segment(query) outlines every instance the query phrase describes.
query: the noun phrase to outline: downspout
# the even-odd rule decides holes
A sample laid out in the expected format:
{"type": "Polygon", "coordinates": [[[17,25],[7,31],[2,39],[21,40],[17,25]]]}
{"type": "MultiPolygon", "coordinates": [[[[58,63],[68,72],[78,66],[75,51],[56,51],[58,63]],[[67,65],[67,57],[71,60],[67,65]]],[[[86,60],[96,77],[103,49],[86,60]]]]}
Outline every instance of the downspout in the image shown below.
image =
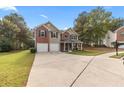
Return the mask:
{"type": "Polygon", "coordinates": [[[48,29],[48,52],[50,52],[50,31],[48,29]]]}

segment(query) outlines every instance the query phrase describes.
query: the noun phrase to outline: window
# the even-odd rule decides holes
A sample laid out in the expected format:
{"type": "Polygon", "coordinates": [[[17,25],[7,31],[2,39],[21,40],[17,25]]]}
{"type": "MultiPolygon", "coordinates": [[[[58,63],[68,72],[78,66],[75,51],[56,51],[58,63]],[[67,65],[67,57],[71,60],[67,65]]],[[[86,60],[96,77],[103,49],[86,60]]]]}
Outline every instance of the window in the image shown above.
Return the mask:
{"type": "Polygon", "coordinates": [[[58,32],[51,32],[51,37],[54,38],[58,38],[58,32]]]}
{"type": "Polygon", "coordinates": [[[42,35],[40,36],[45,36],[45,32],[43,31],[42,30],[40,34],[42,35]]]}
{"type": "Polygon", "coordinates": [[[65,35],[65,38],[67,38],[67,35],[65,35]]]}
{"type": "Polygon", "coordinates": [[[77,39],[77,36],[75,36],[74,39],[77,39]]]}
{"type": "Polygon", "coordinates": [[[46,36],[45,32],[47,31],[41,30],[39,32],[39,37],[42,36],[46,36]]]}
{"type": "Polygon", "coordinates": [[[74,37],[75,36],[71,35],[71,39],[74,39],[74,37]]]}
{"type": "Polygon", "coordinates": [[[51,38],[53,38],[53,32],[51,32],[51,38]]]}
{"type": "Polygon", "coordinates": [[[56,37],[56,33],[54,31],[53,35],[54,39],[56,37]]]}
{"type": "Polygon", "coordinates": [[[75,35],[71,35],[71,39],[77,39],[77,36],[75,35]]]}

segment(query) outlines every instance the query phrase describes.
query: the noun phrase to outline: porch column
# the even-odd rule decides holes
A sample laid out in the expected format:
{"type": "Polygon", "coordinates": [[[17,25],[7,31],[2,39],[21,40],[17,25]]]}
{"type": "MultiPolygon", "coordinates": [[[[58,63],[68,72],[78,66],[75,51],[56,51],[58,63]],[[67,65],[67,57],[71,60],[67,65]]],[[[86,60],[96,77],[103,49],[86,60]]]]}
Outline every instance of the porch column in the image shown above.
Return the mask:
{"type": "Polygon", "coordinates": [[[73,43],[71,43],[71,47],[73,51],[73,43]]]}
{"type": "Polygon", "coordinates": [[[82,49],[82,42],[81,44],[81,51],[82,49]]]}
{"type": "Polygon", "coordinates": [[[79,50],[78,47],[78,42],[77,45],[77,50],[79,50]]]}
{"type": "Polygon", "coordinates": [[[65,44],[67,43],[64,43],[64,52],[65,50],[65,44]]]}
{"type": "Polygon", "coordinates": [[[67,43],[67,48],[69,52],[69,43],[67,43]]]}

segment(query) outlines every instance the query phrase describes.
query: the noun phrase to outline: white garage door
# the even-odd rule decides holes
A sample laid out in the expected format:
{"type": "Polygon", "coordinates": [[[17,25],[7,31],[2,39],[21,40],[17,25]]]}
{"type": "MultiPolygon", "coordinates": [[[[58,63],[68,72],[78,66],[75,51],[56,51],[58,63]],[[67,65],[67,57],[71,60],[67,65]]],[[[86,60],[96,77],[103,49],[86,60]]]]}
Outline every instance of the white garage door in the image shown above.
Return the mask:
{"type": "Polygon", "coordinates": [[[37,46],[37,52],[48,52],[48,44],[46,43],[42,44],[44,43],[40,44],[42,43],[38,43],[37,46]]]}
{"type": "Polygon", "coordinates": [[[120,45],[119,48],[124,48],[124,45],[120,45]]]}
{"type": "Polygon", "coordinates": [[[53,44],[50,44],[50,52],[55,52],[60,51],[60,44],[55,44],[57,43],[53,44]]]}

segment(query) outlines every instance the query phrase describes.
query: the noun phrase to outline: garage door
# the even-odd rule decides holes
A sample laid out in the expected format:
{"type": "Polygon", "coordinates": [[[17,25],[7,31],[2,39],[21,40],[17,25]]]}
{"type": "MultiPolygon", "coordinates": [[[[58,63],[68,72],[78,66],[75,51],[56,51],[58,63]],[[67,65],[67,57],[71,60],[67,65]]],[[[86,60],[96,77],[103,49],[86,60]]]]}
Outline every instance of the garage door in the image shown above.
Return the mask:
{"type": "Polygon", "coordinates": [[[48,44],[44,43],[45,44],[38,43],[37,46],[37,52],[48,52],[48,44]]]}
{"type": "Polygon", "coordinates": [[[124,45],[120,45],[119,48],[124,48],[124,45]]]}
{"type": "Polygon", "coordinates": [[[53,52],[60,51],[60,45],[55,43],[56,44],[50,44],[50,52],[53,52]]]}

